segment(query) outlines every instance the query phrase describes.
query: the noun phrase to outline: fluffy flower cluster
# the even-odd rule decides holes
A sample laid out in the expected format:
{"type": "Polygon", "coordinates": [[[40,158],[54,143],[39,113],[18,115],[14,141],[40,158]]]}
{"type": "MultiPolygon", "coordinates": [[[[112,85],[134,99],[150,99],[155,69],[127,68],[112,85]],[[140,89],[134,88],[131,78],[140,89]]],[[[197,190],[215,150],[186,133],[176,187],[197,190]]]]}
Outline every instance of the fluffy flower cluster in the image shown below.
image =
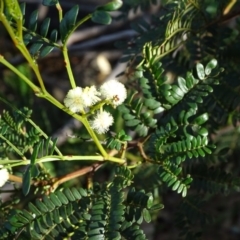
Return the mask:
{"type": "Polygon", "coordinates": [[[127,94],[125,86],[121,83],[116,80],[109,80],[102,85],[98,91],[95,86],[87,87],[85,88],[77,87],[73,89],[69,90],[69,91],[64,100],[64,102],[65,106],[75,113],[79,112],[81,113],[89,107],[93,106],[93,105],[102,100],[109,100],[112,104],[114,107],[119,105],[123,103],[127,96],[127,94]]]}
{"type": "MultiPolygon", "coordinates": [[[[123,103],[127,96],[127,92],[125,86],[117,80],[110,80],[106,82],[97,90],[95,86],[88,87],[84,88],[79,87],[69,90],[64,100],[65,106],[75,113],[83,113],[90,107],[103,100],[107,100],[111,103],[113,107],[115,107],[123,103]]],[[[112,125],[114,121],[113,116],[109,113],[103,110],[101,110],[94,116],[92,121],[89,122],[93,130],[100,134],[106,133],[111,125],[112,125]]]]}
{"type": "Polygon", "coordinates": [[[80,113],[84,112],[85,109],[93,105],[102,99],[99,98],[100,94],[101,95],[97,90],[95,86],[90,86],[92,87],[80,88],[82,87],[77,87],[73,89],[69,90],[69,91],[64,100],[64,102],[65,106],[75,113],[80,112],[80,113]]]}
{"type": "Polygon", "coordinates": [[[6,183],[9,178],[9,174],[7,170],[8,169],[1,169],[1,168],[4,166],[0,165],[0,186],[1,187],[6,183]]]}
{"type": "Polygon", "coordinates": [[[104,111],[99,111],[95,116],[93,120],[89,122],[93,130],[95,130],[98,134],[102,134],[106,133],[109,129],[109,127],[113,124],[114,120],[112,115],[108,112],[104,111]]]}
{"type": "Polygon", "coordinates": [[[103,99],[104,99],[112,101],[113,106],[117,106],[123,103],[127,96],[127,94],[125,86],[121,83],[116,80],[112,80],[105,82],[100,88],[101,95],[103,99]]]}

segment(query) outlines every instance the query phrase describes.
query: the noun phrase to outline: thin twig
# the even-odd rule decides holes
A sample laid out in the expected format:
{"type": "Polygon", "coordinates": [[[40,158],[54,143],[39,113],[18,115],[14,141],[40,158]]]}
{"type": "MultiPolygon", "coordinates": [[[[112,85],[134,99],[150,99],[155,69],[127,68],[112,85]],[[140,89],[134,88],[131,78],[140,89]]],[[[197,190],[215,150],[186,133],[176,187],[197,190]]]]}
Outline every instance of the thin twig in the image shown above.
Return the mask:
{"type": "Polygon", "coordinates": [[[90,172],[98,170],[103,164],[104,163],[97,163],[92,165],[79,170],[73,172],[65,175],[57,179],[54,183],[51,188],[51,191],[54,191],[60,184],[64,184],[63,183],[73,179],[74,178],[82,176],[90,172]]]}

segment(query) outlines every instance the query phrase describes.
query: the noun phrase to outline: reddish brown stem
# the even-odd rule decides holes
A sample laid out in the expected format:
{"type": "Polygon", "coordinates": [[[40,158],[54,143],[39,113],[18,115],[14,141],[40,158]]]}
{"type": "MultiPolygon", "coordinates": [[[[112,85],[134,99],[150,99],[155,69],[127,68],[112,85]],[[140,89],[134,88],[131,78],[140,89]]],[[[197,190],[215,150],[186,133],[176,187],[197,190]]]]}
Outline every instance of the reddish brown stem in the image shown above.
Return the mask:
{"type": "Polygon", "coordinates": [[[87,174],[87,173],[95,171],[100,168],[103,164],[104,163],[97,163],[95,164],[94,164],[90,166],[84,168],[73,172],[65,175],[56,179],[51,189],[54,191],[59,185],[74,178],[87,174]]]}

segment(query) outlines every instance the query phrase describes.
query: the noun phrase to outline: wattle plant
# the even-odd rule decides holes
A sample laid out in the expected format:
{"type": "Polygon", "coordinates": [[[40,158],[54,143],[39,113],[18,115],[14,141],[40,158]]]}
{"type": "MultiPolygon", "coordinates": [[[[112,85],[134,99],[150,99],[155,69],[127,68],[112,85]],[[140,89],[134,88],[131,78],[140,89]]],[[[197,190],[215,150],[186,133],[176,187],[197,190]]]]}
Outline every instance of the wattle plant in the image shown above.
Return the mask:
{"type": "MultiPolygon", "coordinates": [[[[73,149],[58,145],[58,141],[37,124],[34,114],[37,109],[30,109],[31,105],[18,107],[7,95],[1,93],[0,99],[7,109],[2,111],[0,121],[0,194],[11,191],[11,196],[0,203],[1,215],[0,239],[93,239],[159,239],[145,234],[143,222],[155,227],[156,235],[161,235],[158,220],[165,205],[174,209],[173,229],[178,229],[179,239],[207,239],[204,230],[221,223],[222,216],[213,211],[216,197],[223,200],[238,194],[240,181],[237,157],[239,152],[239,86],[239,42],[240,38],[239,1],[194,0],[188,1],[162,1],[160,8],[147,20],[141,19],[131,26],[139,35],[130,41],[116,43],[116,47],[122,49],[124,54],[121,60],[129,63],[123,74],[125,81],[121,82],[117,77],[98,85],[77,86],[68,51],[68,40],[77,29],[89,20],[97,24],[111,24],[113,11],[118,11],[118,19],[126,19],[130,11],[140,9],[144,11],[157,2],[144,0],[128,1],[114,0],[98,7],[92,12],[80,19],[78,4],[65,13],[58,0],[43,0],[41,4],[55,9],[58,15],[58,27],[54,29],[50,28],[52,19],[46,18],[39,24],[37,10],[33,11],[28,19],[26,15],[26,4],[13,0],[0,0],[0,22],[16,48],[24,58],[31,70],[32,76],[25,73],[0,52],[0,64],[17,76],[17,82],[11,85],[23,83],[38,97],[50,103],[60,112],[67,114],[81,123],[82,127],[73,138],[73,149]],[[48,58],[53,50],[61,51],[69,82],[69,88],[62,101],[49,91],[38,62],[41,58],[48,58]],[[174,198],[174,205],[169,199],[174,198]],[[65,174],[61,174],[64,168],[65,174]]],[[[46,115],[52,115],[45,110],[46,115]]]]}

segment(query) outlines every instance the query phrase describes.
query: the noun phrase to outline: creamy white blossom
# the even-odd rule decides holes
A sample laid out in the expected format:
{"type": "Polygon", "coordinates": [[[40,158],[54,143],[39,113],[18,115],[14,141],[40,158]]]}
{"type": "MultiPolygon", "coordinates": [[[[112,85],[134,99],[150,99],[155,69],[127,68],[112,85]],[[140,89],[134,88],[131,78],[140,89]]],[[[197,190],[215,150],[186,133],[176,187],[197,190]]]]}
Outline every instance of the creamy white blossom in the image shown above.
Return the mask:
{"type": "Polygon", "coordinates": [[[77,87],[73,89],[69,90],[69,91],[64,100],[64,102],[65,106],[75,113],[80,112],[82,112],[87,108],[93,105],[99,101],[101,100],[100,97],[101,93],[97,91],[96,87],[94,86],[90,86],[92,87],[84,87],[86,88],[77,87]]]}
{"type": "Polygon", "coordinates": [[[7,170],[8,169],[1,169],[1,168],[4,166],[0,165],[0,186],[1,187],[6,183],[9,178],[9,174],[7,170]]]}
{"type": "Polygon", "coordinates": [[[84,106],[82,100],[82,95],[83,89],[80,87],[76,87],[76,88],[69,90],[69,91],[66,96],[64,100],[64,102],[65,106],[71,110],[71,111],[75,113],[79,112],[83,112],[84,110],[84,106]]]}
{"type": "Polygon", "coordinates": [[[113,124],[114,120],[112,115],[108,112],[104,111],[99,111],[95,116],[93,120],[91,121],[90,122],[91,128],[97,132],[98,134],[102,134],[106,133],[109,129],[109,127],[113,124]]]}
{"type": "Polygon", "coordinates": [[[95,86],[90,86],[92,87],[86,87],[84,88],[81,96],[83,101],[84,106],[87,107],[93,106],[93,105],[101,100],[99,96],[101,95],[101,93],[97,91],[97,90],[95,86]]]}
{"type": "Polygon", "coordinates": [[[103,99],[111,100],[113,105],[116,106],[117,106],[123,103],[125,100],[127,96],[127,92],[125,86],[121,83],[118,81],[114,79],[115,80],[110,80],[106,82],[100,87],[100,91],[103,99]]]}

